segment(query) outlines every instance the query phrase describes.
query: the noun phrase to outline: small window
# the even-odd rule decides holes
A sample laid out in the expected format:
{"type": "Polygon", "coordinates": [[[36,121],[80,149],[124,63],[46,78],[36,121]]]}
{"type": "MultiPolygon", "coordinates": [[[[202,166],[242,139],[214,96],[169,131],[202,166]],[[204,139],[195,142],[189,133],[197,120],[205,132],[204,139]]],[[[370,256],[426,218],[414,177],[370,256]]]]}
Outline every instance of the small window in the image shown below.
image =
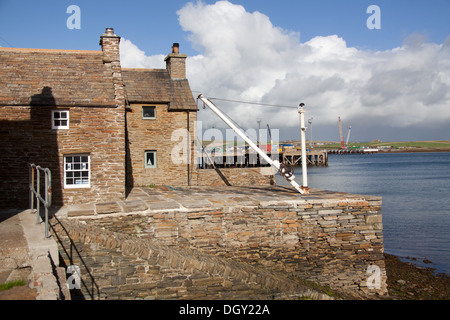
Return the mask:
{"type": "Polygon", "coordinates": [[[145,151],[145,168],[156,168],[156,151],[145,151]]]}
{"type": "Polygon", "coordinates": [[[155,106],[143,106],[143,119],[156,119],[156,115],[155,106]]]}
{"type": "Polygon", "coordinates": [[[69,110],[53,110],[52,113],[52,129],[69,129],[69,110]]]}
{"type": "Polygon", "coordinates": [[[64,156],[64,188],[90,188],[90,156],[87,154],[82,154],[80,155],[70,155],[64,156]]]}

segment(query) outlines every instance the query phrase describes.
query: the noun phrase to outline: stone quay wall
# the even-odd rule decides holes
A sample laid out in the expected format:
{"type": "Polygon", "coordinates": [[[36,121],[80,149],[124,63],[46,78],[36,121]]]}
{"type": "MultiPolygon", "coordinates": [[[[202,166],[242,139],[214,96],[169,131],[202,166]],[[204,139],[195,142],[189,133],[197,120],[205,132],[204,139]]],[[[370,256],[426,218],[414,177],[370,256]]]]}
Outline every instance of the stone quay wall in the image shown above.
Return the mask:
{"type": "Polygon", "coordinates": [[[197,173],[197,186],[237,186],[260,185],[262,186],[267,185],[275,185],[275,174],[271,168],[265,167],[259,168],[228,168],[206,169],[199,169],[197,173]]]}
{"type": "Polygon", "coordinates": [[[54,235],[58,240],[62,265],[66,267],[69,275],[67,282],[71,289],[71,299],[104,299],[186,299],[190,300],[203,299],[298,299],[304,297],[323,300],[333,299],[319,290],[312,289],[281,274],[261,268],[211,255],[206,255],[194,249],[168,247],[158,241],[146,240],[92,226],[72,220],[59,220],[53,222],[54,235]],[[74,265],[79,269],[74,273],[74,265]],[[78,281],[75,277],[78,273],[80,277],[78,281]]]}
{"type": "MultiPolygon", "coordinates": [[[[381,206],[381,198],[332,193],[333,197],[327,197],[326,191],[321,197],[302,197],[295,200],[265,201],[256,201],[251,198],[239,201],[239,205],[232,206],[227,199],[217,199],[213,207],[195,208],[173,206],[172,209],[143,210],[139,212],[120,212],[96,213],[88,217],[77,217],[85,226],[132,237],[132,238],[155,242],[181,252],[194,248],[208,257],[222,258],[228,261],[260,267],[271,272],[279,272],[294,277],[298,277],[359,297],[383,295],[387,293],[386,274],[383,252],[383,236],[381,206]]],[[[110,269],[110,282],[118,276],[110,269]]],[[[124,284],[135,280],[129,280],[125,277],[120,280],[124,284]]],[[[120,238],[113,238],[111,242],[121,242],[120,238]]],[[[184,272],[182,267],[178,265],[180,274],[184,272]]],[[[92,250],[92,244],[83,246],[92,250]]],[[[219,291],[227,289],[222,286],[219,291]]],[[[115,264],[108,260],[107,264],[115,264]]],[[[142,270],[149,269],[144,266],[142,270]]]]}

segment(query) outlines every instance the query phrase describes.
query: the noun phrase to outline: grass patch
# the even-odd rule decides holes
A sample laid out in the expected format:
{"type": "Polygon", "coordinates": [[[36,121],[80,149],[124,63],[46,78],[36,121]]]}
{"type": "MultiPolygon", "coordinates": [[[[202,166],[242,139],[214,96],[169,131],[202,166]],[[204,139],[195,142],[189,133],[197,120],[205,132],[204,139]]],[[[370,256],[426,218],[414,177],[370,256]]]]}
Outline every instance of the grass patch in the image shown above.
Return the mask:
{"type": "Polygon", "coordinates": [[[26,284],[24,280],[16,280],[18,281],[13,281],[2,284],[0,284],[0,291],[8,290],[14,287],[19,286],[24,286],[26,284]]]}

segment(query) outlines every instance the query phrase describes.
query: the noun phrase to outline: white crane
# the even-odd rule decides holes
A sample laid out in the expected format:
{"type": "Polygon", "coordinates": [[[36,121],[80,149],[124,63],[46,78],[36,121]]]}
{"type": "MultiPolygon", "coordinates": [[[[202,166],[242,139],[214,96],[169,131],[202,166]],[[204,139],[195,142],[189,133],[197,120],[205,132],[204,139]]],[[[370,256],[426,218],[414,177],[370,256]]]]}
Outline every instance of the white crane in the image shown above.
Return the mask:
{"type": "MultiPolygon", "coordinates": [[[[266,161],[274,167],[298,192],[302,194],[309,193],[309,188],[307,187],[306,172],[304,170],[302,174],[303,178],[303,186],[301,186],[295,181],[295,177],[293,173],[293,170],[288,168],[285,164],[281,163],[277,160],[273,160],[265,153],[251,140],[221,111],[209,100],[201,94],[197,97],[215,113],[246,142],[254,150],[266,161]]],[[[304,131],[307,129],[304,125],[304,115],[303,104],[300,104],[299,110],[302,134],[302,156],[306,157],[302,161],[305,165],[307,161],[306,156],[304,136],[304,131]]]]}
{"type": "Polygon", "coordinates": [[[351,127],[350,125],[348,132],[346,142],[345,147],[348,148],[348,144],[351,131],[351,127]]]}
{"type": "Polygon", "coordinates": [[[342,124],[340,116],[339,116],[338,120],[339,126],[340,139],[341,145],[341,149],[345,149],[345,144],[343,134],[342,128],[342,124]]]}

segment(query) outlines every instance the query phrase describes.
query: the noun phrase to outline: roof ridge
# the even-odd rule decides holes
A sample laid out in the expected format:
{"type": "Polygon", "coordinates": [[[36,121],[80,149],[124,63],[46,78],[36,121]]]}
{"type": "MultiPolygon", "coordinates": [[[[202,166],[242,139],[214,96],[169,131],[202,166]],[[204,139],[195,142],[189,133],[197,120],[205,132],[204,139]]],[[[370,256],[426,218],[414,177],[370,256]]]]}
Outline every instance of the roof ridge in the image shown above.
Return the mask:
{"type": "Polygon", "coordinates": [[[151,71],[158,72],[166,72],[167,70],[168,69],[156,68],[122,68],[122,71],[134,71],[147,72],[151,71]]]}
{"type": "Polygon", "coordinates": [[[29,48],[18,48],[4,47],[0,47],[1,52],[2,51],[8,51],[29,52],[39,52],[60,53],[87,53],[98,54],[103,52],[100,50],[82,50],[62,49],[49,49],[29,48]]]}

